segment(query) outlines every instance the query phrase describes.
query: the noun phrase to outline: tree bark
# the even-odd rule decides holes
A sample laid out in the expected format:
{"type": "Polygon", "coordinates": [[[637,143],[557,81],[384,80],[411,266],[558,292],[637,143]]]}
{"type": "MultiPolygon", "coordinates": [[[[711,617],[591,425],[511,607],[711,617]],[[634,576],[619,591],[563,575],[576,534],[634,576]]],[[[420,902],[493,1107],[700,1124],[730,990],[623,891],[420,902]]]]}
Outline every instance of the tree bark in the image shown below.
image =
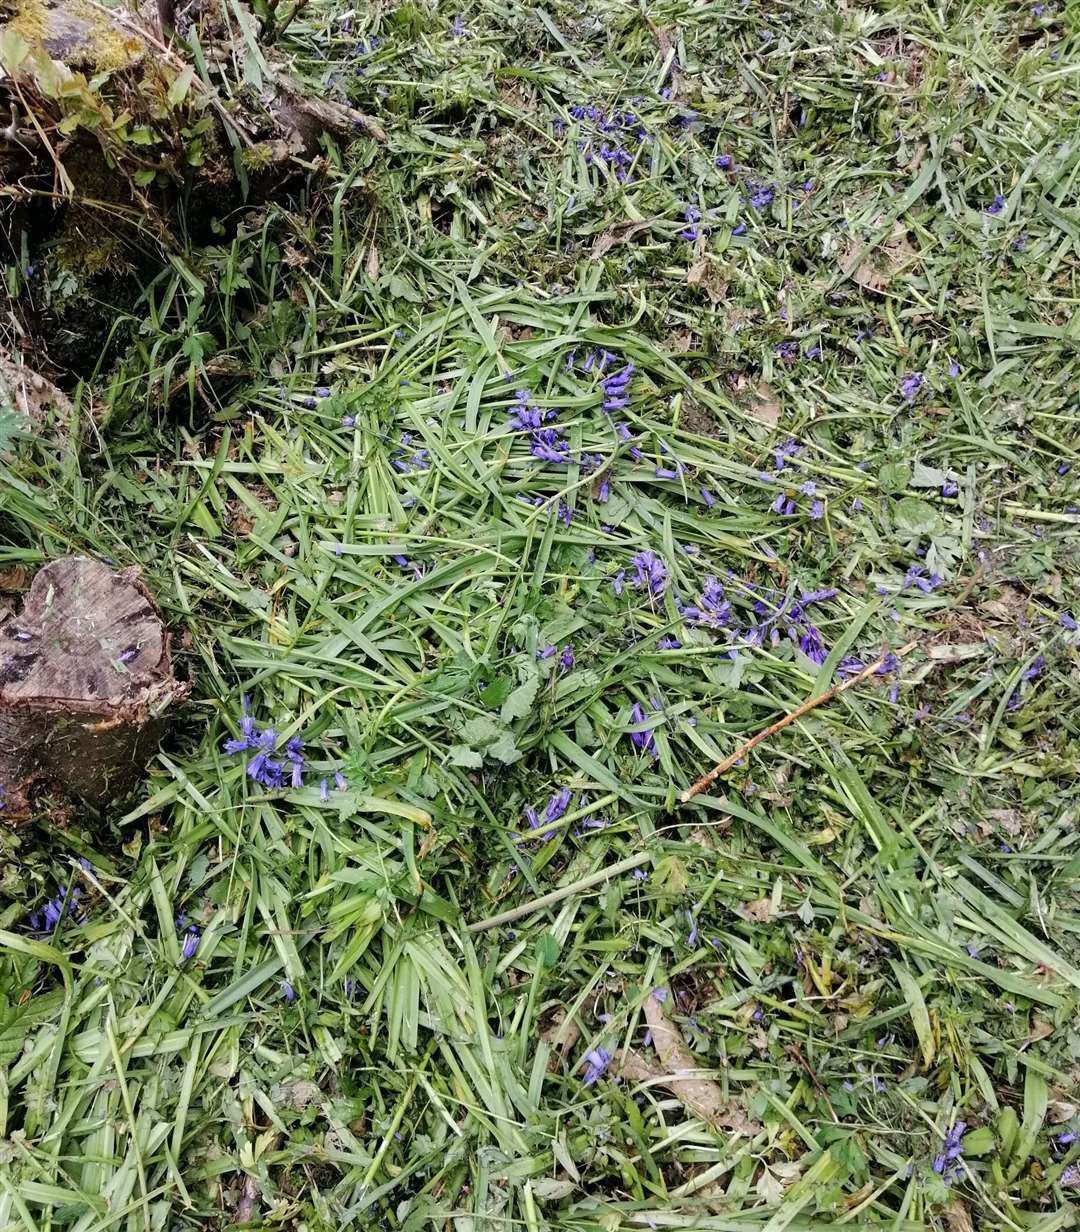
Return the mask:
{"type": "Polygon", "coordinates": [[[117,571],[85,557],[67,557],[40,568],[31,585],[22,613],[0,623],[0,820],[15,822],[31,816],[35,796],[54,792],[99,806],[129,790],[139,778],[164,729],[166,708],[186,696],[187,687],[173,677],[168,637],[153,599],[134,568],[117,571]]]}

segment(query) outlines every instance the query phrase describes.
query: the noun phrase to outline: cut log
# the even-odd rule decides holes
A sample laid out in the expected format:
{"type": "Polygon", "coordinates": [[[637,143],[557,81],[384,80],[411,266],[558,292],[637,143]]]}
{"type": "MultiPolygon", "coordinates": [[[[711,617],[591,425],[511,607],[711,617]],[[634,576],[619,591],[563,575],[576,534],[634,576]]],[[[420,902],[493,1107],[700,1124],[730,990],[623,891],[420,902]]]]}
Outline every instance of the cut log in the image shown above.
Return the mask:
{"type": "Polygon", "coordinates": [[[33,798],[42,794],[59,794],[99,806],[129,790],[139,778],[164,729],[166,709],[186,695],[187,686],[173,678],[168,637],[157,607],[135,568],[115,570],[96,560],[69,556],[42,567],[34,578],[21,614],[6,618],[0,628],[0,820],[14,823],[31,815],[33,798]]]}

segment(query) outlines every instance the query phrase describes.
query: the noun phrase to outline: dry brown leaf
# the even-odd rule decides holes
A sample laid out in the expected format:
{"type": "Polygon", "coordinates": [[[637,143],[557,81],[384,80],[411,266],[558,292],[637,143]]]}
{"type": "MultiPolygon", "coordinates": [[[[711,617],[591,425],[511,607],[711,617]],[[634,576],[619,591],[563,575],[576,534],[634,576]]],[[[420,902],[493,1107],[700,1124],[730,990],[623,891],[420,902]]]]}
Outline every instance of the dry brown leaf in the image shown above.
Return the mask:
{"type": "Polygon", "coordinates": [[[1051,1099],[1048,1104],[1048,1119],[1053,1124],[1061,1124],[1072,1119],[1078,1113],[1078,1104],[1060,1099],[1051,1099]]]}
{"type": "Polygon", "coordinates": [[[580,1029],[575,1019],[568,1016],[566,1010],[561,1007],[556,1009],[549,1023],[540,1033],[540,1038],[552,1046],[552,1054],[548,1063],[549,1072],[556,1072],[568,1054],[576,1045],[580,1037],[580,1029]]]}
{"type": "Polygon", "coordinates": [[[373,241],[369,251],[366,266],[366,272],[369,278],[373,281],[377,280],[379,274],[380,264],[379,252],[377,247],[373,241]]]}
{"type": "Polygon", "coordinates": [[[852,239],[840,261],[841,268],[845,274],[851,274],[855,282],[867,290],[877,293],[883,292],[890,284],[893,278],[917,264],[920,257],[909,241],[907,231],[901,224],[897,223],[888,239],[874,250],[864,253],[865,243],[852,239]]]}
{"type": "Polygon", "coordinates": [[[0,569],[0,592],[7,593],[20,593],[29,587],[29,575],[25,566],[19,564],[0,569]]]}
{"type": "Polygon", "coordinates": [[[662,1078],[662,1071],[653,1068],[647,1059],[640,1053],[633,1049],[627,1049],[616,1055],[614,1067],[616,1075],[630,1082],[642,1082],[662,1078]]]}
{"type": "Polygon", "coordinates": [[[766,380],[762,380],[751,391],[747,408],[752,415],[761,422],[769,426],[775,426],[779,423],[781,408],[779,400],[773,387],[766,380]]]}
{"type": "Polygon", "coordinates": [[[704,255],[699,255],[692,265],[688,268],[686,281],[688,286],[702,288],[713,304],[721,303],[727,296],[729,282],[722,277],[717,266],[704,255]]]}
{"type": "Polygon", "coordinates": [[[645,1000],[644,1013],[652,1033],[653,1045],[663,1067],[663,1073],[655,1075],[689,1110],[711,1124],[729,1129],[733,1132],[752,1134],[755,1128],[738,1106],[725,1100],[719,1085],[710,1079],[690,1076],[700,1068],[686,1046],[678,1030],[665,1016],[661,1004],[651,994],[645,1000]]]}
{"type": "Polygon", "coordinates": [[[967,1206],[961,1199],[955,1198],[945,1205],[942,1212],[949,1232],[974,1232],[973,1225],[967,1206]]]}
{"type": "Polygon", "coordinates": [[[60,421],[67,422],[73,409],[67,396],[50,381],[32,369],[24,365],[16,356],[0,350],[0,406],[12,405],[16,411],[36,423],[42,422],[50,410],[54,411],[60,421]]]}
{"type": "Polygon", "coordinates": [[[767,897],[742,904],[744,913],[749,919],[761,923],[767,923],[771,917],[773,908],[772,899],[767,897]]]}
{"type": "Polygon", "coordinates": [[[592,248],[591,255],[594,260],[601,257],[617,244],[628,241],[641,232],[648,229],[652,224],[652,219],[638,221],[627,221],[613,225],[595,238],[592,248]]]}
{"type": "Polygon", "coordinates": [[[1029,1037],[1029,1042],[1033,1042],[1050,1037],[1053,1033],[1054,1029],[1052,1025],[1034,1014],[1032,1021],[1031,1031],[1029,1037]]]}

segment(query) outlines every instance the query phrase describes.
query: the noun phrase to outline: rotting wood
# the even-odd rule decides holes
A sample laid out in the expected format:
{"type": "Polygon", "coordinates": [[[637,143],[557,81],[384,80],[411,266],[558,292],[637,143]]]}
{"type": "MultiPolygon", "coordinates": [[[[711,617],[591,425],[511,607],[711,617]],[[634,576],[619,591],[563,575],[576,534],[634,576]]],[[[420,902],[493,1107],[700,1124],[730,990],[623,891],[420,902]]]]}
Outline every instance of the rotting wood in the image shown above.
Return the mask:
{"type": "Polygon", "coordinates": [[[173,676],[168,635],[154,601],[135,568],[116,570],[96,560],[73,555],[43,566],[34,578],[21,613],[0,623],[0,819],[13,823],[30,817],[37,795],[58,794],[100,806],[131,788],[140,776],[164,729],[166,710],[185,696],[188,687],[173,676]]]}

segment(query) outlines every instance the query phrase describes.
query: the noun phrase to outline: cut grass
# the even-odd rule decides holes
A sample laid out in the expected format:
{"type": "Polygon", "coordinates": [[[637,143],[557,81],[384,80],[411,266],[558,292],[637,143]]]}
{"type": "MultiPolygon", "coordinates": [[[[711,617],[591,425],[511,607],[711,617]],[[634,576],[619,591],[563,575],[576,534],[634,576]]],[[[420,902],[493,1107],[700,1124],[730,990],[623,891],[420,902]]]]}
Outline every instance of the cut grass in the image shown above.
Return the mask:
{"type": "Polygon", "coordinates": [[[216,248],[190,249],[147,288],[129,350],[79,409],[89,446],[21,442],[0,475],[2,562],[32,564],[74,550],[140,565],[168,614],[194,688],[191,704],[127,809],[7,834],[0,911],[0,1229],[226,1226],[244,1215],[313,1227],[812,1229],[825,1224],[1057,1230],[1073,1220],[1080,1048],[1080,855],[1076,835],[1077,640],[1075,276],[1075,43],[1060,12],[999,4],[834,12],[807,5],[726,10],[673,0],[657,7],[477,6],[456,16],[404,5],[379,17],[307,6],[287,44],[311,79],[379,114],[391,136],[385,152],[354,142],[295,207],[271,206],[216,248]],[[698,1064],[748,1125],[738,1134],[706,1124],[661,1083],[584,1079],[589,1056],[647,1049],[641,1005],[657,986],[698,1064]],[[913,638],[920,646],[900,672],[846,693],[776,735],[685,809],[677,796],[714,762],[836,680],[842,666],[913,638]],[[245,694],[259,723],[307,742],[305,787],[268,792],[221,745],[236,734],[245,694]],[[573,462],[543,465],[510,419],[519,388],[560,427],[573,462]],[[59,882],[83,886],[85,913],[31,937],[26,916],[59,882]],[[605,415],[594,351],[635,367],[626,407],[605,415]],[[933,1164],[958,1121],[969,1126],[963,1165],[948,1186],[933,1164]],[[248,376],[218,392],[192,355],[235,357],[248,376]],[[633,584],[637,553],[662,558],[669,582],[656,596],[633,584]],[[689,616],[713,575],[732,614],[709,625],[689,616]],[[765,379],[775,391],[780,422],[762,422],[746,392],[765,379]],[[191,374],[194,400],[162,411],[161,391],[191,374]],[[182,961],[181,912],[201,930],[196,954],[182,961]],[[630,150],[625,180],[613,174],[604,146],[630,150]],[[548,822],[543,810],[565,788],[573,803],[548,822]],[[828,658],[799,645],[812,621],[828,658]],[[926,379],[910,403],[898,391],[912,372],[926,379]]]}

